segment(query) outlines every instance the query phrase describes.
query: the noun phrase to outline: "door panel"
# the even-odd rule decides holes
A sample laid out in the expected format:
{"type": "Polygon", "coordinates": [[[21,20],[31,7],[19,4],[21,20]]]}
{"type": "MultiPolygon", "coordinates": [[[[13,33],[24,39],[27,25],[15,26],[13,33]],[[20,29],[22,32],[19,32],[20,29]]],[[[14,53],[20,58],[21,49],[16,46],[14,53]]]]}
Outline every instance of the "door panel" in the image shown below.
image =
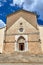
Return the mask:
{"type": "Polygon", "coordinates": [[[23,51],[24,49],[24,43],[19,43],[19,50],[23,51]]]}

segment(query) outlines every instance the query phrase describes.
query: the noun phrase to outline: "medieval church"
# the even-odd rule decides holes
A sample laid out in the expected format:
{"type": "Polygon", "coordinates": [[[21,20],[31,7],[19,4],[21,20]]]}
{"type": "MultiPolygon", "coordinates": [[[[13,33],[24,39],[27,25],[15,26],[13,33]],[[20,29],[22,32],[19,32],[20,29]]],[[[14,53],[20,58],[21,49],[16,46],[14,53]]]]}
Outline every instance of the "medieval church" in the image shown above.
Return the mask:
{"type": "Polygon", "coordinates": [[[25,53],[23,52],[36,54],[41,53],[41,49],[40,40],[39,29],[38,31],[37,23],[36,14],[22,10],[18,11],[12,14],[7,16],[7,24],[5,34],[4,45],[5,49],[4,47],[5,51],[4,49],[5,53],[11,53],[20,52],[25,53]]]}
{"type": "MultiPolygon", "coordinates": [[[[35,13],[23,10],[18,10],[20,11],[16,11],[16,12],[11,14],[7,16],[7,20],[5,33],[4,38],[3,50],[2,55],[3,56],[1,60],[0,58],[0,62],[4,63],[2,62],[14,63],[16,65],[33,65],[31,64],[36,65],[42,65],[38,63],[43,63],[42,51],[41,47],[41,43],[39,30],[37,24],[37,15],[35,13]]],[[[13,65],[12,63],[11,65],[13,65]]]]}

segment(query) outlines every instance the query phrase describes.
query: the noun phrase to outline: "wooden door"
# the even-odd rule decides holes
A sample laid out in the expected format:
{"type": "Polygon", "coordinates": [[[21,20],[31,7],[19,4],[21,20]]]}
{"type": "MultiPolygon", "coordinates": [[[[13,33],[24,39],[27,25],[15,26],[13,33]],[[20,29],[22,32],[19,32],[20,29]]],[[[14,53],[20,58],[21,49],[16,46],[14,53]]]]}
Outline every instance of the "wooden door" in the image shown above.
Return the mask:
{"type": "Polygon", "coordinates": [[[24,43],[19,43],[19,50],[23,51],[24,49],[24,43]]]}

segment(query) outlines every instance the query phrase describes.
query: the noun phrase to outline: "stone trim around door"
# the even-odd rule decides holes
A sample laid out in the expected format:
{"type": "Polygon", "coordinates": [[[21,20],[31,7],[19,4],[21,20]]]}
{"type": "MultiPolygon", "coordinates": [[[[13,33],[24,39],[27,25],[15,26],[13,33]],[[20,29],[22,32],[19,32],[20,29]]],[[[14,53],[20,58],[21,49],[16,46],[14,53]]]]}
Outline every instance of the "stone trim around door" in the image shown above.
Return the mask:
{"type": "Polygon", "coordinates": [[[16,39],[15,46],[15,51],[20,52],[23,52],[28,51],[28,42],[25,42],[28,41],[28,36],[26,35],[15,35],[15,41],[16,39]],[[24,37],[25,41],[24,45],[25,49],[22,51],[21,51],[18,49],[18,45],[17,41],[20,36],[24,37]]]}

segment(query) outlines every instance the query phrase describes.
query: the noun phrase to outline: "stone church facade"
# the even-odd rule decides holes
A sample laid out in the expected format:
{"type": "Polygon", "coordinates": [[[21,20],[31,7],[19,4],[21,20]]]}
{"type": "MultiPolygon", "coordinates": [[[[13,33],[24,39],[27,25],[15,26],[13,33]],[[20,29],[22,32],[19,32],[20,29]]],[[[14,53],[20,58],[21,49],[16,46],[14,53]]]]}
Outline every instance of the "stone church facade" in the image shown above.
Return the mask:
{"type": "Polygon", "coordinates": [[[40,43],[41,45],[40,40],[39,30],[37,26],[37,21],[36,14],[22,10],[18,11],[12,14],[7,17],[7,23],[5,35],[5,40],[4,38],[5,42],[5,44],[4,42],[5,46],[4,50],[5,48],[5,53],[15,53],[15,51],[18,52],[26,52],[36,54],[41,53],[41,47],[40,43]]]}
{"type": "MultiPolygon", "coordinates": [[[[5,57],[1,60],[0,61],[0,62],[5,62],[14,63],[16,65],[20,65],[18,64],[23,65],[23,64],[26,65],[32,65],[32,64],[36,65],[38,62],[38,65],[40,64],[41,65],[40,63],[43,63],[42,59],[43,59],[42,55],[43,57],[41,46],[40,35],[39,30],[37,24],[37,17],[35,13],[29,12],[24,10],[20,10],[16,12],[7,16],[7,20],[5,34],[4,41],[3,50],[3,54],[1,54],[5,57]],[[4,61],[3,60],[4,58],[4,61]]],[[[11,65],[13,65],[12,63],[11,65]]]]}

